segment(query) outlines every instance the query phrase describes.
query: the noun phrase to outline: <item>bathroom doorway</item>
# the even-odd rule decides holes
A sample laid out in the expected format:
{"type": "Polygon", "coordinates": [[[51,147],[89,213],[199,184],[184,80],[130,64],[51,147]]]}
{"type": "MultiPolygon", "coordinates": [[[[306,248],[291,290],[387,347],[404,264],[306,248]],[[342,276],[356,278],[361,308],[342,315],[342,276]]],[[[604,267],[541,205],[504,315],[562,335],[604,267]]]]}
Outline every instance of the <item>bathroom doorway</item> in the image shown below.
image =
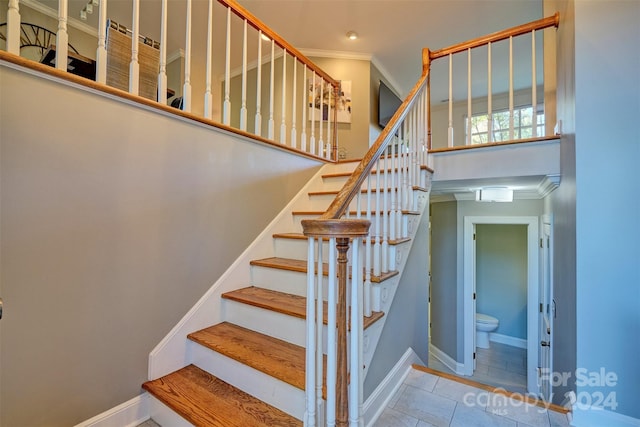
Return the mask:
{"type": "Polygon", "coordinates": [[[540,393],[537,378],[538,344],[539,340],[538,315],[539,284],[538,279],[538,239],[539,221],[538,217],[500,217],[468,216],[464,219],[463,251],[464,255],[464,282],[463,289],[464,311],[463,315],[464,333],[464,375],[473,375],[475,364],[474,354],[476,350],[476,325],[475,318],[477,301],[476,240],[477,226],[485,224],[498,225],[523,225],[526,229],[526,364],[527,392],[536,394],[540,393]]]}

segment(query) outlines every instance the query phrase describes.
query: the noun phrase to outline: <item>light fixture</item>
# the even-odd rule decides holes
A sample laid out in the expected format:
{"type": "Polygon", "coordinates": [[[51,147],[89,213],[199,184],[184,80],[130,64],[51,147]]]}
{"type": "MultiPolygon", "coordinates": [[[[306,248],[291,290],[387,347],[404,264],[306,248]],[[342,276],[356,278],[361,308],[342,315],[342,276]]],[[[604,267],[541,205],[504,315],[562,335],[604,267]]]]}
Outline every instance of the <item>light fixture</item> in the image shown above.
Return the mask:
{"type": "Polygon", "coordinates": [[[476,201],[485,202],[513,202],[513,190],[506,187],[487,187],[476,190],[476,201]]]}
{"type": "Polygon", "coordinates": [[[358,34],[354,31],[350,31],[346,33],[347,38],[351,40],[356,40],[358,38],[358,34]]]}

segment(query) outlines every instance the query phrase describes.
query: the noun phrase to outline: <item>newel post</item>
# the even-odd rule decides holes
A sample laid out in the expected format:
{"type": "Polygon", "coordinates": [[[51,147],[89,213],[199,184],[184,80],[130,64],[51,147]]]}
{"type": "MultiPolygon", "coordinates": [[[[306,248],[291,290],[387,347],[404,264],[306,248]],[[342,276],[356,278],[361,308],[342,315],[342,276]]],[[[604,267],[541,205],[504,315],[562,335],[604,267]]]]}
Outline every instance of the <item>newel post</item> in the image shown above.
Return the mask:
{"type": "MultiPolygon", "coordinates": [[[[349,319],[353,317],[353,313],[357,313],[357,307],[349,306],[347,302],[347,287],[349,278],[347,253],[349,249],[351,240],[355,239],[355,244],[359,244],[360,238],[368,236],[370,221],[363,219],[319,219],[315,220],[302,220],[303,233],[308,237],[313,238],[335,240],[337,255],[337,278],[336,325],[328,325],[328,328],[336,328],[336,335],[335,352],[327,350],[327,365],[336,365],[335,382],[330,379],[328,370],[327,377],[327,401],[335,395],[335,427],[345,427],[349,425],[349,401],[354,402],[358,399],[349,399],[349,366],[362,366],[361,360],[356,364],[349,363],[348,356],[352,358],[361,358],[360,352],[356,349],[348,350],[348,341],[349,319]],[[330,390],[329,384],[335,384],[335,390],[330,390]],[[348,315],[350,309],[352,314],[348,315]]],[[[351,330],[351,334],[358,334],[362,332],[357,329],[358,322],[353,321],[351,330]]],[[[307,361],[315,360],[316,356],[307,349],[307,361]]],[[[308,295],[307,304],[315,304],[312,297],[308,295]]],[[[307,384],[306,389],[307,394],[315,392],[307,384]]],[[[353,285],[351,292],[357,291],[358,283],[353,285]]],[[[332,422],[332,414],[328,414],[327,421],[332,422]]],[[[314,270],[310,269],[307,275],[314,275],[314,270]]],[[[322,268],[318,268],[318,274],[322,275],[322,268]]],[[[334,343],[327,343],[329,350],[334,343]]],[[[350,377],[360,379],[358,374],[350,377]]],[[[307,322],[314,322],[314,319],[307,319],[307,322]]],[[[314,349],[310,351],[322,351],[322,349],[314,349]]],[[[330,258],[336,254],[329,253],[330,258]]],[[[322,333],[321,329],[315,333],[322,333]]],[[[307,342],[311,341],[308,336],[307,342]]]]}

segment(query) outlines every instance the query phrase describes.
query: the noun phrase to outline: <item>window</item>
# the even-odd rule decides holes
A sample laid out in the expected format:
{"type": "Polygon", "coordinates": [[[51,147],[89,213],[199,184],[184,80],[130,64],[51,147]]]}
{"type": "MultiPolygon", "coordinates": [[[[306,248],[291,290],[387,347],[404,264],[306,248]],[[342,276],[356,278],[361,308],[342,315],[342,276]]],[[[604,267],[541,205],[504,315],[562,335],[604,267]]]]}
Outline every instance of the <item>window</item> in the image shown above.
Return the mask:
{"type": "MultiPolygon", "coordinates": [[[[533,116],[533,109],[530,105],[525,107],[514,108],[514,131],[513,138],[509,138],[509,109],[492,112],[493,126],[493,137],[492,142],[506,141],[512,139],[523,139],[544,136],[545,130],[544,131],[545,118],[542,106],[538,106],[536,119],[537,123],[534,133],[532,124],[533,116]]],[[[482,114],[476,114],[471,117],[471,144],[480,144],[489,142],[488,136],[489,120],[488,114],[484,113],[482,114]]],[[[468,131],[468,119],[465,117],[465,135],[468,131]]]]}

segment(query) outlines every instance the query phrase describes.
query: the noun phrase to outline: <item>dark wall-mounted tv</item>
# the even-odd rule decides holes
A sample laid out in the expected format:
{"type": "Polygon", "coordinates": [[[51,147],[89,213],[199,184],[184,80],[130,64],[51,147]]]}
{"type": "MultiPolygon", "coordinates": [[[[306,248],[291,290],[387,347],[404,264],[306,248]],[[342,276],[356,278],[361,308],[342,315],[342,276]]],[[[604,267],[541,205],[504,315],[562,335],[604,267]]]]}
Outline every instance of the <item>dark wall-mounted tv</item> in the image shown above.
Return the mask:
{"type": "Polygon", "coordinates": [[[391,91],[391,89],[381,81],[379,82],[378,101],[378,123],[380,127],[384,128],[390,120],[393,115],[402,103],[401,99],[391,91]]]}

